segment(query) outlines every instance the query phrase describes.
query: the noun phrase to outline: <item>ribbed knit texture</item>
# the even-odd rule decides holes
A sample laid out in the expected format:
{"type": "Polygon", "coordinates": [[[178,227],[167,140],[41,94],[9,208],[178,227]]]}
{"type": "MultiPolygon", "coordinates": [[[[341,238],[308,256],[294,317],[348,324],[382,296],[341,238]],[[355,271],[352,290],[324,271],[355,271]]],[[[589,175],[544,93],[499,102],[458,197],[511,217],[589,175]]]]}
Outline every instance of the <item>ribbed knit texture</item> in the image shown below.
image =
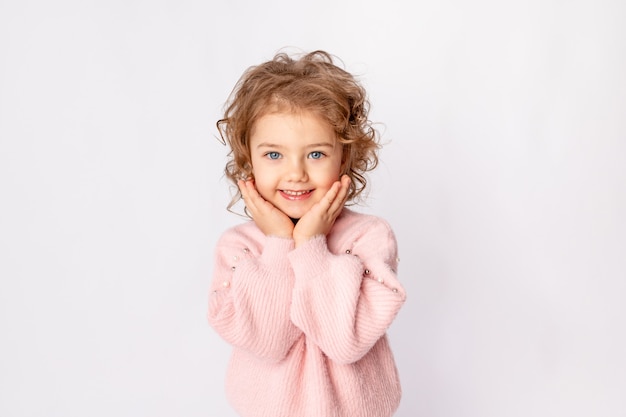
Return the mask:
{"type": "Polygon", "coordinates": [[[208,322],[233,348],[226,381],[226,390],[230,403],[242,417],[391,417],[399,405],[401,391],[396,366],[385,334],[405,300],[406,295],[396,276],[398,263],[396,239],[389,225],[382,219],[344,209],[328,236],[315,237],[296,249],[293,240],[266,236],[251,221],[227,230],[217,244],[214,275],[209,302],[208,322]]]}

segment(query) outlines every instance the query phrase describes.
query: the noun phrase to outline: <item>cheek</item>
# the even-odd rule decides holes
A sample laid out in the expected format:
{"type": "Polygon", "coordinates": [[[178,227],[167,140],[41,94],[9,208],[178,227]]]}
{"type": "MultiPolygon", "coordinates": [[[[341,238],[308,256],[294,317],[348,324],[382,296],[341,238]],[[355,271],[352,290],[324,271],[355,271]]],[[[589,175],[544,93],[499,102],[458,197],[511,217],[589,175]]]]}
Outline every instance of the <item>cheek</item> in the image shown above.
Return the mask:
{"type": "Polygon", "coordinates": [[[340,176],[340,164],[333,164],[333,165],[325,167],[321,169],[317,169],[314,175],[313,175],[318,183],[319,186],[324,186],[330,188],[334,182],[338,180],[340,176]]]}
{"type": "Polygon", "coordinates": [[[257,190],[261,195],[266,196],[269,191],[274,188],[275,184],[272,177],[262,170],[253,171],[253,174],[257,190]]]}
{"type": "Polygon", "coordinates": [[[335,161],[333,165],[332,172],[333,170],[334,175],[337,179],[345,172],[347,165],[342,159],[341,154],[335,161]]]}
{"type": "Polygon", "coordinates": [[[264,171],[261,164],[253,159],[252,158],[249,171],[251,176],[256,179],[264,176],[264,171]]]}

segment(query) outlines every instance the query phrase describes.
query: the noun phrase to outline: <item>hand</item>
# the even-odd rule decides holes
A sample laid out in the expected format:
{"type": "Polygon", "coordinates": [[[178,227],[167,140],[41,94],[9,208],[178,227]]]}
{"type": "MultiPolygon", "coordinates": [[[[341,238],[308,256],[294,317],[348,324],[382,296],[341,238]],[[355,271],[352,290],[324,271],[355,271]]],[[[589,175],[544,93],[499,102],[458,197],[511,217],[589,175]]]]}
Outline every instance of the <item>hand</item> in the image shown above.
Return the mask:
{"type": "Polygon", "coordinates": [[[244,200],[248,211],[254,221],[264,234],[268,236],[275,236],[287,238],[292,238],[294,226],[290,218],[272,204],[267,201],[258,193],[253,180],[239,180],[237,184],[244,200]]]}
{"type": "Polygon", "coordinates": [[[343,175],[340,180],[334,183],[324,197],[311,208],[297,223],[293,231],[293,236],[296,247],[308,240],[317,235],[327,235],[330,231],[336,219],[341,212],[347,199],[350,184],[351,180],[347,175],[343,175]]]}

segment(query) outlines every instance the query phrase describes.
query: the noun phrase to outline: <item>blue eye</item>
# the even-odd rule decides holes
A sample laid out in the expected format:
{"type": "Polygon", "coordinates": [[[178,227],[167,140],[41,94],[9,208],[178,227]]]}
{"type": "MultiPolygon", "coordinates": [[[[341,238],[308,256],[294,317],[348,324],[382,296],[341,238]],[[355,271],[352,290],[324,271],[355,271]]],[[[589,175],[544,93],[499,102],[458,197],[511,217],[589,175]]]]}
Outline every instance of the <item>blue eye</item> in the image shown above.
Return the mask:
{"type": "Polygon", "coordinates": [[[314,151],[309,154],[309,157],[312,159],[319,159],[323,157],[324,155],[323,153],[318,151],[314,151]]]}
{"type": "Polygon", "coordinates": [[[281,156],[279,152],[271,151],[273,152],[270,152],[266,153],[266,156],[270,159],[275,160],[280,158],[281,156]]]}

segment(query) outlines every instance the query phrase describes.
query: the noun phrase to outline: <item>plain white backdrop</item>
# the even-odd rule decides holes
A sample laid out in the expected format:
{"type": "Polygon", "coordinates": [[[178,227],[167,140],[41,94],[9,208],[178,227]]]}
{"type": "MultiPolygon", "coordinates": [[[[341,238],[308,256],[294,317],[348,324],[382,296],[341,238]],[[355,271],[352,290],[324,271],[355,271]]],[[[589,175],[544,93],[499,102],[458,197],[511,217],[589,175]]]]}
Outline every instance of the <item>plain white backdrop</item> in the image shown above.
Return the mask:
{"type": "Polygon", "coordinates": [[[369,89],[373,119],[379,123],[386,142],[367,205],[359,209],[385,217],[396,230],[401,254],[400,275],[410,297],[389,332],[405,392],[397,417],[626,416],[626,178],[626,2],[603,0],[380,2],[358,0],[309,2],[275,1],[35,1],[0,0],[0,415],[4,417],[107,417],[234,417],[224,397],[223,380],[230,349],[209,327],[205,318],[215,241],[224,229],[243,220],[225,211],[230,192],[222,174],[226,150],[216,139],[215,122],[233,85],[247,67],[271,58],[280,48],[324,49],[340,57],[369,89]]]}

